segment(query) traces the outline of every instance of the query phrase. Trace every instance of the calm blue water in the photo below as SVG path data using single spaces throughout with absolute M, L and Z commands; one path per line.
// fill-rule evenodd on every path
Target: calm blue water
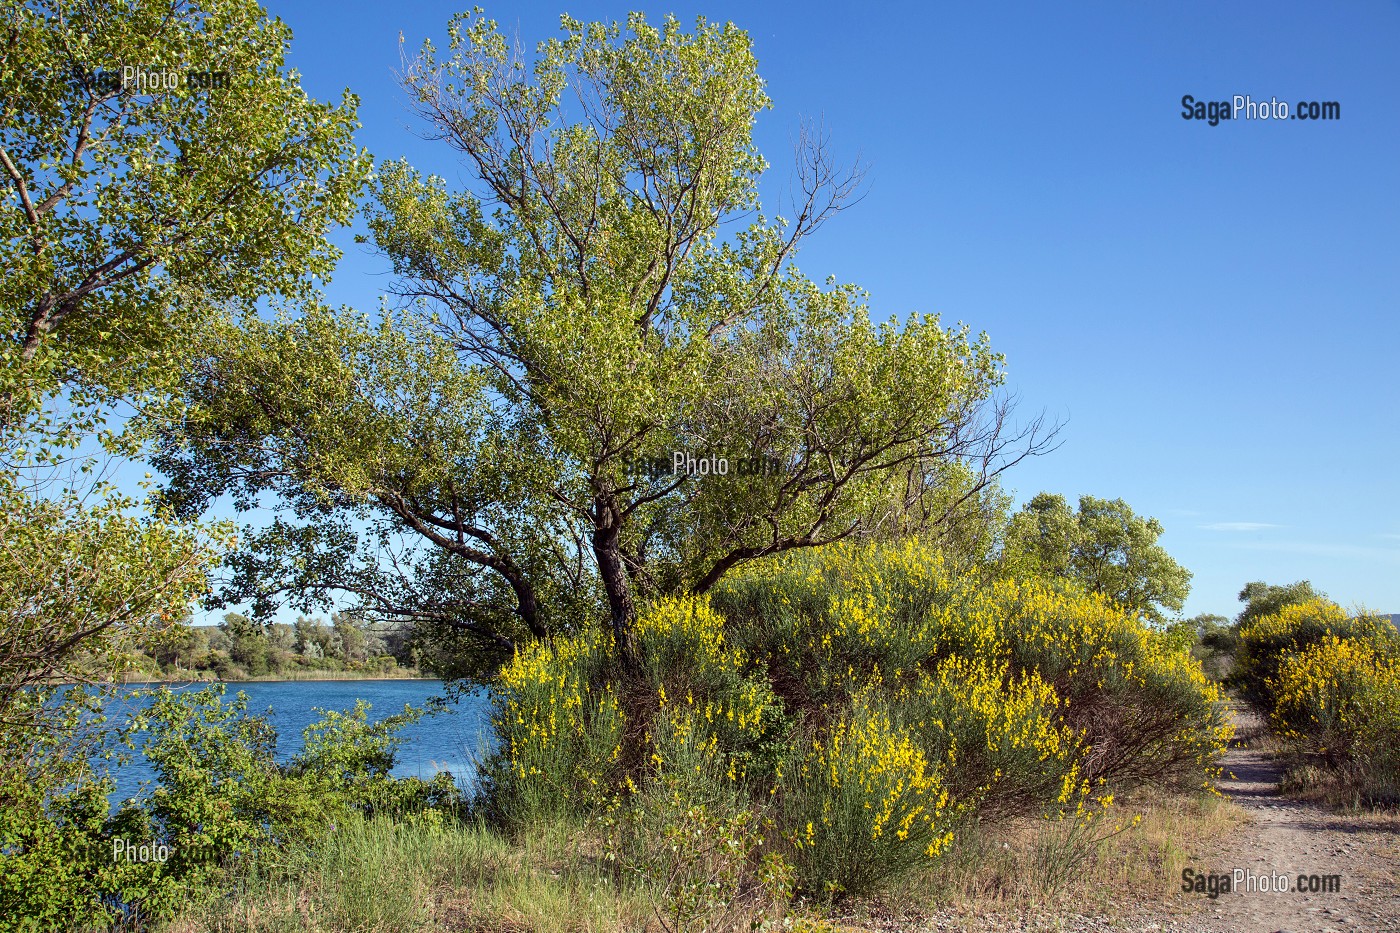
M 431 697 L 445 695 L 443 682 L 424 680 L 357 680 L 351 681 L 256 682 L 229 684 L 222 700 L 228 704 L 240 690 L 248 696 L 248 713 L 267 714 L 278 735 L 277 752 L 279 760 L 287 760 L 302 748 L 302 729 L 321 718 L 317 708 L 349 712 L 360 698 L 370 703 L 369 720 L 376 721 L 401 712 L 406 702 L 418 707 Z M 394 775 L 428 778 L 441 771 L 450 771 L 464 788 L 473 784 L 475 762 L 490 745 L 489 698 L 484 689 L 449 703 L 445 711 L 426 717 L 398 732 L 406 741 L 399 747 Z M 137 795 L 141 781 L 156 778 L 151 764 L 137 753 L 131 762 L 110 772 L 117 785 L 110 799 L 114 803 Z M 128 694 L 107 706 L 110 724 L 123 723 L 132 712 L 149 704 L 149 697 Z M 180 690 L 202 689 L 205 684 L 175 689 Z

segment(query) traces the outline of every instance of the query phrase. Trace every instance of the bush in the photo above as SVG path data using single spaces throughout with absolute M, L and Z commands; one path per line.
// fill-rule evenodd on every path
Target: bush
M 597 630 L 575 637 L 533 644 L 518 651 L 501 672 L 493 699 L 493 722 L 499 745 L 482 766 L 480 788 L 497 820 L 520 829 L 540 820 L 596 810 L 605 801 L 622 748 L 624 717 L 620 704 L 606 677 L 611 637 Z
M 1008 665 L 956 656 L 941 660 L 932 673 L 899 690 L 894 705 L 901 722 L 908 726 L 934 761 L 945 762 L 945 782 L 955 799 L 979 807 L 983 820 L 1039 811 L 1058 791 L 1064 779 L 1083 754 L 1079 735 L 1062 721 L 1060 698 L 1035 671 L 1013 676 Z
M 1102 598 L 1043 581 L 1002 580 L 986 586 L 952 576 L 937 553 L 913 540 L 902 544 L 859 548 L 845 545 L 784 557 L 725 580 L 715 594 L 715 605 L 729 622 L 729 630 L 750 654 L 765 661 L 784 700 L 808 712 L 839 704 L 867 683 L 878 683 L 891 697 L 918 696 L 948 658 L 963 658 L 1002 673 L 1004 685 L 1041 682 L 1053 688 L 1058 724 L 1077 736 L 1086 749 L 1085 777 L 1132 785 L 1139 783 L 1200 787 L 1230 732 L 1219 688 L 1208 681 L 1185 647 Z M 1041 692 L 1042 701 L 1023 706 L 1026 730 L 1038 730 L 1048 713 L 1049 694 Z M 1047 785 L 1038 763 L 1025 761 L 1026 771 L 1005 786 Z M 948 775 L 954 786 L 978 786 L 978 777 Z
M 1302 652 L 1329 637 L 1369 644 L 1379 651 L 1392 654 L 1397 647 L 1395 629 L 1377 617 L 1366 615 L 1348 617 L 1341 607 L 1325 599 L 1315 598 L 1304 602 L 1286 606 L 1275 613 L 1255 619 L 1241 628 L 1232 683 L 1239 688 L 1242 695 L 1267 715 L 1275 706 L 1274 684 L 1281 668 L 1290 656 Z
M 797 754 L 784 771 L 781 788 L 782 818 L 794 851 L 793 859 L 799 888 L 807 892 L 829 896 L 870 892 L 878 883 L 939 855 L 951 841 L 955 811 L 937 765 L 930 762 L 908 731 L 896 726 L 888 711 L 871 695 L 856 698 L 850 710 Z
M 770 780 L 785 748 L 781 706 L 765 679 L 755 675 L 744 652 L 727 645 L 722 620 L 703 599 L 660 600 L 640 614 L 635 633 L 640 669 L 628 674 L 610 665 L 611 636 L 599 630 L 523 648 L 499 675 L 493 720 L 500 745 L 483 766 L 484 795 L 496 817 L 517 830 L 541 819 L 599 812 L 625 781 L 657 767 L 654 737 L 663 708 L 682 706 L 695 714 L 714 753 L 723 757 L 725 769 L 749 780 Z
M 755 929 L 781 915 L 791 895 L 791 869 L 767 840 L 771 826 L 767 804 L 751 800 L 732 757 L 717 754 L 718 738 L 693 703 L 665 707 L 656 717 L 650 738 L 653 768 L 643 777 L 641 785 L 628 781 L 630 793 L 616 795 L 601 822 L 607 833 L 607 856 L 623 879 L 633 879 L 650 900 L 664 930 L 706 930 Z
M 1060 699 L 1063 723 L 1085 743 L 1084 778 L 1124 787 L 1147 785 L 1199 789 L 1213 776 L 1213 765 L 1231 732 L 1221 689 L 1207 678 L 1188 648 L 1099 596 L 1083 594 L 1038 582 L 1000 581 L 985 596 L 996 630 L 995 651 L 1015 672 L 1033 672 L 1053 686 Z
M 417 814 L 426 811 L 450 810 L 459 804 L 459 792 L 451 774 L 443 771 L 427 782 L 416 777 L 394 778 L 391 774 L 398 748 L 404 740 L 398 733 L 403 728 L 421 719 L 427 711 L 406 705 L 403 712 L 375 722 L 367 720 L 371 704 L 359 699 L 353 710 L 345 713 L 320 709 L 323 718 L 305 728 L 303 750 L 283 769 L 290 777 L 327 784 L 333 796 L 361 813 Z
M 132 745 L 140 738 L 157 775 L 155 789 L 111 815 L 106 799 L 112 783 L 96 779 L 86 758 L 87 746 L 72 747 L 83 726 L 91 726 L 95 700 L 75 692 L 52 716 L 53 733 L 37 738 L 32 749 L 43 758 L 69 764 L 51 780 L 24 783 L 5 777 L 0 826 L 0 931 L 103 927 L 119 918 L 132 928 L 169 914 L 202 885 L 216 888 L 258 857 L 271 862 L 292 849 L 316 848 L 334 822 L 381 810 L 433 813 L 456 808 L 459 795 L 448 775 L 431 782 L 392 779 L 394 731 L 423 714 L 415 709 L 370 725 L 365 704 L 346 714 L 331 713 L 308 729 L 306 751 L 284 766 L 275 760 L 276 733 L 264 718 L 247 714 L 245 696 L 224 704 L 222 686 L 196 691 L 156 690 L 149 708 L 131 720 L 126 739 Z M 142 849 L 166 858 L 130 859 L 116 853 Z
M 138 844 L 150 839 L 143 814 L 129 809 L 112 816 L 107 802 L 113 783 L 93 771 L 92 758 L 104 755 L 106 733 L 99 696 L 75 687 L 62 691 L 52 687 L 20 693 L 13 708 L 23 724 L 0 730 L 0 931 L 22 933 L 62 929 L 104 928 L 124 912 L 135 919 L 172 905 L 181 893 L 159 863 L 129 862 L 113 858 L 114 840 Z
M 1368 797 L 1394 800 L 1400 787 L 1400 691 L 1400 661 L 1369 643 L 1327 635 L 1320 642 L 1286 658 L 1268 689 L 1276 700 L 1270 719 L 1273 729 L 1301 755 L 1319 760 L 1330 768 L 1352 771 Z
M 1105 600 L 1056 584 L 1008 579 L 989 585 L 952 573 L 933 549 L 912 540 L 895 545 L 837 546 L 761 562 L 725 579 L 708 599 L 665 599 L 642 609 L 636 625 L 637 664 L 631 671 L 612 665 L 610 636 L 597 631 L 521 649 L 501 674 L 494 721 L 502 743 L 486 768 L 488 801 L 517 829 L 540 817 L 599 813 L 664 792 L 691 823 L 767 814 L 787 841 L 800 888 L 816 894 L 862 892 L 942 853 L 957 818 L 975 812 L 988 819 L 1061 810 L 1067 780 L 1111 797 L 1111 789 L 1147 783 L 1197 788 L 1207 781 L 1229 731 L 1219 687 L 1207 681 L 1184 639 L 1159 632 Z
M 330 782 L 306 775 L 299 779 L 283 771 L 275 759 L 276 734 L 265 717 L 247 714 L 245 694 L 225 705 L 222 686 L 178 693 L 167 689 L 155 690 L 151 706 L 132 720 L 131 730 L 148 735 L 143 747 L 157 774 L 157 783 L 144 804 L 152 823 L 151 836 L 171 849 L 166 868 L 172 875 L 192 880 L 251 856 L 264 847 L 307 843 L 344 812 L 343 802 L 332 792 Z
M 711 740 L 712 754 L 723 756 L 725 768 L 745 780 L 769 786 L 787 749 L 789 723 L 766 675 L 751 662 L 747 652 L 728 643 L 724 620 L 705 599 L 681 598 L 660 600 L 639 617 L 635 635 L 638 651 L 647 679 L 644 706 L 668 712 L 663 721 L 682 708 L 693 713 L 697 722 L 703 719 L 702 734 Z

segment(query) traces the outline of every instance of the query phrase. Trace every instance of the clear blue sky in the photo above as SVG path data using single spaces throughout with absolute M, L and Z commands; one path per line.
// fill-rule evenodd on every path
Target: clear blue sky
M 1400 417 L 1395 370 L 1400 340 L 1400 3 L 884 4 L 873 10 L 823 3 L 611 4 L 551 0 L 485 7 L 528 46 L 556 33 L 561 11 L 582 19 L 622 19 L 640 5 L 654 22 L 665 14 L 733 21 L 750 32 L 775 108 L 761 116 L 757 142 L 778 171 L 785 166 L 801 119 L 823 118 L 837 153 L 869 163 L 867 198 L 820 231 L 798 258 L 807 275 L 858 283 L 871 292 L 875 317 L 931 311 L 988 332 L 1026 409 L 1066 419 L 1063 448 L 1008 475 L 1019 502 L 1042 490 L 1123 499 L 1167 526 L 1163 544 L 1196 575 L 1187 611 L 1235 614 L 1244 582 L 1308 579 L 1344 604 L 1400 613 Z M 357 4 L 269 0 L 268 8 L 294 30 L 291 62 L 314 97 L 335 98 L 347 86 L 362 98 L 360 143 L 380 159 L 402 157 L 450 179 L 463 177 L 444 144 L 419 140 L 395 79 L 401 31 L 411 51 L 429 36 L 444 48 L 446 20 L 462 6 L 438 3 Z M 1340 122 L 1223 122 L 1215 127 L 1180 116 L 1185 93 L 1207 101 L 1232 98 L 1339 101 Z M 372 311 L 387 285 L 383 263 L 344 237 L 347 253 L 328 296 Z

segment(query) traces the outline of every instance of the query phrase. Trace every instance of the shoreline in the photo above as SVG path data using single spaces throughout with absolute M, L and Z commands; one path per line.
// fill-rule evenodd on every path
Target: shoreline
M 400 676 L 385 676 L 381 674 L 372 676 L 351 674 L 347 676 L 345 672 L 324 672 L 328 676 L 304 675 L 292 677 L 265 675 L 242 678 L 195 677 L 185 678 L 170 677 L 154 678 L 147 677 L 114 679 L 103 683 L 114 685 L 189 684 L 212 684 L 324 682 L 379 681 L 438 681 L 442 678 L 416 674 Z

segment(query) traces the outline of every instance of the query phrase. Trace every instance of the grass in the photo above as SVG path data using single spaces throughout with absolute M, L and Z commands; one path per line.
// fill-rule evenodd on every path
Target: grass
M 342 824 L 316 851 L 296 853 L 280 864 L 256 866 L 232 894 L 193 904 L 164 929 L 169 933 L 363 933 L 464 930 L 504 933 L 626 933 L 663 930 L 655 911 L 656 893 L 616 882 L 598 839 L 581 827 L 560 823 L 540 824 L 512 840 L 481 824 L 374 817 Z M 1103 842 L 1061 883 L 1052 883 L 1037 866 L 1037 853 L 1057 843 L 1053 824 L 1024 819 L 992 827 L 966 826 L 947 858 L 934 868 L 911 875 L 880 895 L 844 905 L 833 928 L 821 919 L 821 911 L 796 904 L 791 919 L 793 930 L 858 930 L 886 924 L 891 917 L 913 919 L 931 914 L 973 916 L 1099 912 L 1114 917 L 1137 906 L 1159 910 L 1168 907 L 1183 865 L 1205 862 L 1213 844 L 1228 836 L 1242 819 L 1239 809 L 1217 797 L 1146 796 L 1122 803 L 1114 809 L 1144 817 L 1140 824 Z
M 190 906 L 166 928 L 171 933 L 276 933 L 296 931 L 373 933 L 408 930 L 534 931 L 556 933 L 644 929 L 652 909 L 644 899 L 616 890 L 606 869 L 581 833 L 563 825 L 543 826 L 513 842 L 478 824 L 424 821 L 400 821 L 381 817 L 355 820 L 339 827 L 317 851 L 305 851 L 278 865 L 261 865 L 247 875 L 233 895 Z
M 994 826 L 965 825 L 948 856 L 932 869 L 912 875 L 880 897 L 854 904 L 842 918 L 854 926 L 893 915 L 913 919 L 934 914 L 971 919 L 993 915 L 1016 917 L 1093 913 L 1116 918 L 1138 910 L 1169 911 L 1183 867 L 1208 861 L 1208 854 L 1246 819 L 1243 811 L 1228 801 L 1208 793 L 1195 797 L 1145 791 L 1114 806 L 1108 821 L 1126 828 L 1080 853 L 1069 872 L 1047 871 L 1065 856 L 1065 826 L 1043 820 L 1021 819 Z M 1130 825 L 1134 815 L 1143 817 L 1136 826 Z M 1112 824 L 1095 835 L 1108 835 Z
M 1373 771 L 1354 763 L 1337 767 L 1326 767 L 1299 755 L 1284 759 L 1287 763 L 1280 781 L 1281 792 L 1300 800 L 1325 806 L 1355 815 L 1394 813 L 1400 802 L 1400 783 L 1393 777 L 1381 778 Z

